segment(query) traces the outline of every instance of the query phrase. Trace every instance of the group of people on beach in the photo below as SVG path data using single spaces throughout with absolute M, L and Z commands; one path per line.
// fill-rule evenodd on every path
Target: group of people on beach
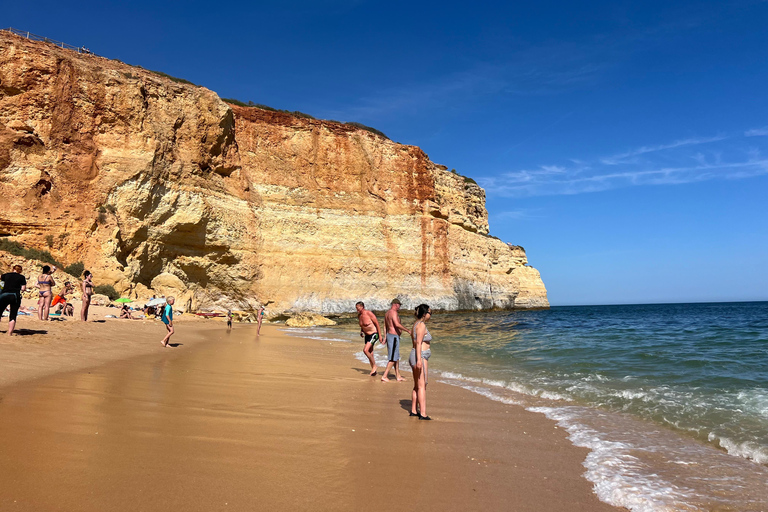
M 361 301 L 356 303 L 356 307 L 360 329 L 360 335 L 364 340 L 364 347 L 363 352 L 370 362 L 371 368 L 370 376 L 376 376 L 378 368 L 373 354 L 375 342 L 387 345 L 388 361 L 381 380 L 383 382 L 389 382 L 389 372 L 394 366 L 396 381 L 404 381 L 399 370 L 401 332 L 408 332 L 412 339 L 412 349 L 408 358 L 412 371 L 414 383 L 412 394 L 412 402 L 410 416 L 417 416 L 421 420 L 431 420 L 426 411 L 426 388 L 428 381 L 428 363 L 431 353 L 431 345 L 432 337 L 426 325 L 431 318 L 432 312 L 430 306 L 426 304 L 421 304 L 415 308 L 415 322 L 410 330 L 402 324 L 399 315 L 401 301 L 396 298 L 391 303 L 390 308 L 385 314 L 384 320 L 386 333 L 386 338 L 382 337 L 381 327 L 376 315 L 370 310 L 365 309 L 365 304 Z
M 53 274 L 58 270 L 55 266 L 43 265 L 41 274 L 37 278 L 38 297 L 37 318 L 42 321 L 50 321 L 50 308 L 59 305 L 60 314 L 67 316 L 74 316 L 74 306 L 67 301 L 67 296 L 74 292 L 74 285 L 67 280 L 54 296 L 53 291 L 56 284 Z M 9 325 L 7 335 L 13 335 L 22 300 L 22 293 L 27 290 L 27 279 L 22 273 L 23 269 L 22 265 L 14 265 L 11 272 L 0 275 L 0 316 L 9 308 Z M 81 321 L 87 321 L 92 297 L 94 293 L 93 274 L 85 269 L 81 286 L 82 305 L 80 315 Z M 170 337 L 174 334 L 173 323 L 173 311 L 172 307 L 175 302 L 174 297 L 167 297 L 165 305 L 162 309 L 160 318 L 166 328 L 167 332 L 161 343 L 166 348 L 169 344 Z M 132 318 L 131 314 L 123 308 L 120 318 Z
M 67 280 L 54 296 L 53 290 L 56 285 L 53 275 L 57 270 L 56 266 L 43 265 L 41 274 L 37 277 L 38 299 L 37 315 L 39 320 L 44 321 L 50 320 L 50 308 L 58 305 L 59 313 L 68 316 L 74 316 L 74 306 L 67 301 L 67 296 L 74 291 L 74 285 Z M 17 316 L 21 307 L 22 293 L 27 290 L 27 283 L 26 278 L 22 273 L 23 269 L 21 265 L 14 265 L 11 272 L 0 275 L 0 315 L 9 309 L 9 324 L 8 335 L 12 335 L 16 325 Z M 94 287 L 91 272 L 86 270 L 83 274 L 83 280 L 81 284 L 82 297 L 81 320 L 87 321 L 90 302 Z

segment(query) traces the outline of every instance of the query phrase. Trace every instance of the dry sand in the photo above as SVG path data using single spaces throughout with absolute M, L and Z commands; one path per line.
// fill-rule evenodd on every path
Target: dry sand
M 48 333 L 5 338 L 0 345 L 4 385 L 0 393 L 0 510 L 122 511 L 127 510 L 445 510 L 588 511 L 617 510 L 598 501 L 582 474 L 586 450 L 571 446 L 563 431 L 543 417 L 516 406 L 498 404 L 465 390 L 434 382 L 429 387 L 431 423 L 409 417 L 411 381 L 384 383 L 367 375 L 369 369 L 349 355 L 350 346 L 288 337 L 266 324 L 257 340 L 254 327 L 237 324 L 230 335 L 219 321 L 178 320 L 175 349 L 163 349 L 159 343 L 163 330 L 159 322 L 109 320 L 104 323 L 32 322 L 24 316 L 19 327 Z M 9 355 L 13 364 L 9 379 Z

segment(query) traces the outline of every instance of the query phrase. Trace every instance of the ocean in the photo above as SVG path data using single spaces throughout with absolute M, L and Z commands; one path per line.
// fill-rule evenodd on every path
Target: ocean
M 602 501 L 636 511 L 699 510 L 768 510 L 768 302 L 557 307 L 536 311 L 436 313 L 429 326 L 434 338 L 429 378 L 466 389 L 505 404 L 517 404 L 551 418 L 568 431 L 572 443 L 591 450 L 584 463 L 586 476 Z M 349 351 L 365 362 L 355 318 L 333 327 L 287 330 L 303 337 L 349 342 Z M 406 332 L 401 353 L 403 370 L 408 370 L 407 358 L 411 341 Z M 410 311 L 400 310 L 403 323 L 411 325 Z M 383 350 L 375 350 L 380 366 L 386 363 Z

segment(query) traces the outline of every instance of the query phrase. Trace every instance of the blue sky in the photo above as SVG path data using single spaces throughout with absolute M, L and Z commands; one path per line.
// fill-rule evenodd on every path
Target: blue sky
M 308 113 L 320 118 L 360 122 L 380 129 L 396 141 L 421 146 L 433 160 L 472 177 L 486 188 L 492 234 L 526 248 L 531 264 L 541 271 L 553 305 L 738 300 L 768 300 L 768 93 L 768 1 L 694 2 L 485 2 L 480 4 L 443 2 L 370 2 L 351 0 L 296 1 L 292 2 L 77 2 L 36 2 L 32 12 L 24 2 L 4 5 L 0 23 L 88 48 L 101 55 L 182 77 L 229 97 Z

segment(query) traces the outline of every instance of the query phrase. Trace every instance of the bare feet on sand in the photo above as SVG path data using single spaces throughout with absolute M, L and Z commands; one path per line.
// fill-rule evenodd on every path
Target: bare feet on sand
M 376 376 L 378 367 L 376 366 L 374 366 L 371 371 L 370 376 Z

